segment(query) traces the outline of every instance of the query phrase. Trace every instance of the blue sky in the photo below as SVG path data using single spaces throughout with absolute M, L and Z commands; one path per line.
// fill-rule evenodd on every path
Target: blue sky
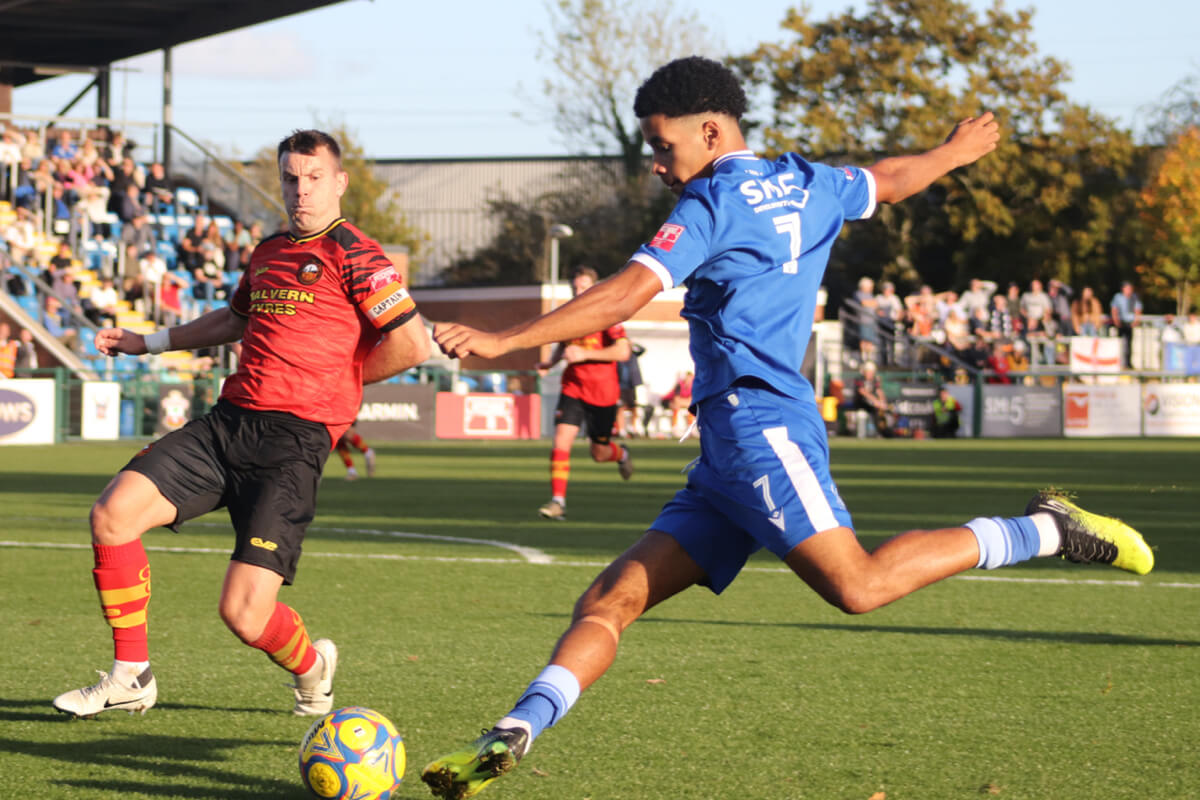
M 297 127 L 307 127 L 319 119 L 346 123 L 373 157 L 555 155 L 567 152 L 551 124 L 532 112 L 531 102 L 547 69 L 537 58 L 536 30 L 546 26 L 542 0 L 431 2 L 413 3 L 396 0 L 355 0 L 175 48 L 175 122 L 181 129 L 229 154 L 248 155 Z M 1134 4 L 1097 0 L 1008 1 L 1007 9 L 1033 7 L 1035 39 L 1041 52 L 1069 63 L 1074 80 L 1066 87 L 1072 97 L 1138 131 L 1143 112 L 1184 76 L 1200 74 L 1200 3 L 1195 0 L 1142 0 Z M 681 0 L 676 6 L 694 9 L 704 24 L 722 40 L 727 53 L 745 52 L 761 42 L 783 39 L 778 23 L 792 4 L 783 0 Z M 153 121 L 160 119 L 162 57 L 157 52 L 123 62 L 112 80 L 113 117 Z M 89 81 L 83 76 L 67 76 L 14 90 L 14 112 L 54 114 Z M 814 18 L 820 19 L 854 5 L 846 0 L 810 0 Z M 94 95 L 89 95 L 71 112 L 79 116 L 95 113 Z M 991 3 L 971 0 L 980 9 Z

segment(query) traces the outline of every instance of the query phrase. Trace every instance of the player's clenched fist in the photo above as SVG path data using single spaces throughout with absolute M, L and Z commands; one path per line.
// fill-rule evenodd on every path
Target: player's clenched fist
M 434 328 L 433 338 L 445 355 L 454 358 L 463 358 L 469 355 L 474 355 L 484 358 L 494 358 L 504 353 L 499 337 L 495 334 L 482 331 L 456 323 L 437 323 Z

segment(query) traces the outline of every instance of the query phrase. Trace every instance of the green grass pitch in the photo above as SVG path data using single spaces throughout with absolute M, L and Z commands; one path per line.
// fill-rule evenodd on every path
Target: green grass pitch
M 1073 489 L 1086 508 L 1119 515 L 1144 532 L 1157 553 L 1158 567 L 1147 577 L 1050 560 L 947 580 L 866 616 L 850 617 L 833 610 L 772 558 L 757 556 L 722 598 L 695 588 L 653 610 L 626 634 L 616 665 L 486 798 L 653 800 L 683 798 L 846 800 L 998 797 L 1004 800 L 1172 800 L 1200 796 L 1200 540 L 1200 443 L 1191 440 L 902 442 L 834 441 L 834 474 L 868 547 L 901 530 L 959 524 L 977 515 L 1017 515 L 1034 489 L 1049 484 Z M 602 566 L 631 543 L 683 480 L 680 470 L 697 452 L 693 442 L 632 442 L 639 473 L 627 484 L 575 446 L 568 521 L 550 524 L 535 517 L 548 492 L 548 443 L 409 443 L 379 446 L 380 475 L 348 484 L 336 457 L 331 461 L 297 580 L 281 597 L 301 612 L 313 636 L 332 636 L 341 650 L 335 705 L 370 705 L 393 719 L 407 741 L 409 764 L 398 798 L 428 797 L 418 771 L 431 759 L 470 740 L 502 714 L 543 664 L 578 594 Z M 49 700 L 63 690 L 91 683 L 111 662 L 111 646 L 91 582 L 86 516 L 91 502 L 136 444 L 0 448 L 0 797 L 175 800 L 303 799 L 295 751 L 311 720 L 292 717 L 286 675 L 225 631 L 215 607 L 233 536 L 223 512 L 145 536 L 153 570 L 149 645 L 160 688 L 159 705 L 143 717 L 119 713 L 79 722 L 53 712 Z

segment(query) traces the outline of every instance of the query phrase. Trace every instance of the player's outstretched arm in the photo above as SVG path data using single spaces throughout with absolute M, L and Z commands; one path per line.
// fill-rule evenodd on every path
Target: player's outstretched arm
M 147 337 L 167 335 L 166 345 L 159 350 L 190 350 L 232 342 L 240 339 L 247 322 L 226 307 L 213 310 L 184 325 L 161 330 L 145 336 L 123 328 L 103 328 L 96 333 L 95 342 L 98 351 L 107 356 L 126 355 L 141 355 L 150 352 Z
M 876 182 L 876 197 L 879 202 L 895 203 L 923 190 L 939 178 L 957 168 L 972 163 L 995 149 L 999 140 L 999 126 L 990 110 L 978 117 L 968 118 L 958 123 L 943 144 L 919 155 L 893 157 L 882 160 L 868 167 Z
M 434 326 L 434 339 L 447 356 L 461 358 L 471 355 L 487 358 L 495 358 L 508 353 L 556 342 L 566 341 L 605 329 L 626 320 L 652 300 L 663 288 L 660 278 L 651 270 L 638 262 L 630 262 L 621 272 L 597 284 L 557 309 L 534 319 L 497 333 L 490 333 L 456 323 L 440 323 Z
M 396 328 L 385 333 L 382 340 L 367 356 L 363 364 L 363 383 L 367 384 L 384 380 L 425 361 L 430 355 L 430 340 L 419 313 Z

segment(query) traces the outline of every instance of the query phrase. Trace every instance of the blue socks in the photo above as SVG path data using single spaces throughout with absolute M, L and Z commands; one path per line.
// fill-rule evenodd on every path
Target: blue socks
M 508 720 L 518 720 L 529 725 L 531 741 L 541 734 L 543 730 L 559 721 L 575 703 L 581 692 L 578 680 L 568 669 L 557 665 L 550 665 L 545 668 L 529 686 L 506 717 L 497 723 L 496 727 L 508 727 Z
M 1042 537 L 1033 518 L 1027 516 L 1012 518 L 977 518 L 964 525 L 975 534 L 979 546 L 980 556 L 976 568 L 992 569 L 1025 561 L 1039 555 Z

